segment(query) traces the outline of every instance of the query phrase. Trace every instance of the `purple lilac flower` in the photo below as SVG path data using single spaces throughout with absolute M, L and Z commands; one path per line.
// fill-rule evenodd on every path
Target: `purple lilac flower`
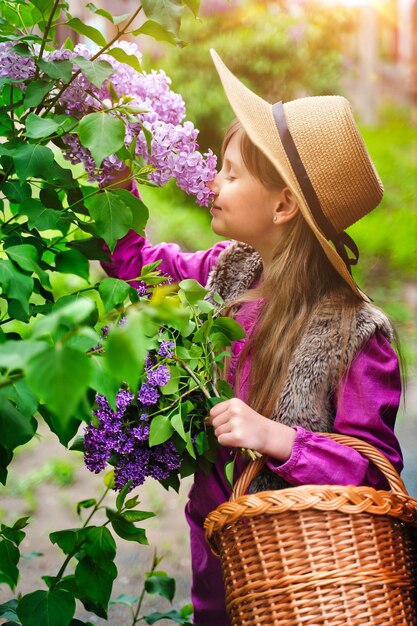
M 36 71 L 35 64 L 33 58 L 23 57 L 12 50 L 14 43 L 6 41 L 0 43 L 0 78 L 7 77 L 12 78 L 18 82 L 34 78 Z M 20 86 L 23 90 L 26 86 L 21 84 Z
M 139 402 L 144 405 L 147 406 L 154 404 L 156 404 L 160 396 L 159 392 L 153 387 L 147 383 L 143 383 L 140 390 L 139 389 L 138 398 Z
M 147 374 L 147 381 L 149 385 L 158 386 L 162 387 L 168 383 L 170 379 L 170 373 L 168 367 L 163 364 L 153 370 L 149 370 Z
M 216 158 L 211 151 L 203 155 L 198 150 L 197 138 L 198 132 L 190 121 L 182 123 L 185 115 L 185 106 L 182 96 L 170 90 L 171 81 L 163 70 L 153 70 L 149 73 L 137 71 L 130 66 L 118 61 L 108 54 L 103 54 L 99 58 L 110 63 L 115 71 L 110 77 L 113 89 L 123 104 L 123 98 L 130 97 L 129 105 L 141 108 L 143 112 L 137 114 L 137 122 L 125 119 L 126 127 L 125 143 L 127 147 L 136 138 L 136 153 L 157 169 L 148 176 L 152 181 L 159 185 L 163 185 L 171 178 L 175 178 L 178 186 L 187 193 L 195 195 L 199 204 L 203 206 L 208 206 L 211 194 L 206 185 L 215 177 Z M 111 99 L 107 79 L 100 89 L 94 86 L 82 72 L 61 95 L 59 104 L 65 112 L 79 119 L 89 113 L 103 108 L 103 101 Z M 89 150 L 81 145 L 77 134 L 64 136 L 67 147 L 66 156 L 74 165 L 82 161 L 90 181 L 97 181 L 101 187 L 112 181 L 115 173 L 126 166 L 114 155 L 106 157 L 98 170 Z M 45 55 L 46 60 L 66 60 L 81 56 L 90 59 L 94 53 L 82 44 L 77 44 L 73 52 L 62 48 Z M 121 41 L 115 43 L 115 47 L 122 47 L 129 55 L 134 55 L 141 59 L 141 55 L 135 44 Z M 148 154 L 147 143 L 142 128 L 142 124 L 153 133 L 152 148 L 152 156 Z M 74 71 L 78 71 L 78 65 L 74 62 Z
M 147 286 L 145 282 L 144 281 L 140 281 L 137 286 L 136 289 L 137 292 L 140 297 L 144 297 L 148 295 Z
M 163 357 L 172 357 L 174 353 L 175 344 L 171 341 L 162 340 L 160 344 L 160 347 L 157 354 Z
M 149 475 L 157 480 L 167 479 L 171 471 L 178 469 L 181 463 L 180 457 L 172 441 L 168 440 L 168 441 L 151 449 L 152 453 L 152 462 L 149 466 Z
M 115 470 L 115 486 L 118 490 L 122 489 L 129 480 L 132 480 L 132 488 L 139 486 L 144 482 L 148 474 L 148 468 L 151 454 L 151 450 L 146 447 L 141 447 L 137 446 L 134 452 L 121 458 L 119 462 L 118 466 Z
M 97 419 L 98 425 L 91 424 L 86 428 L 84 437 L 85 453 L 84 457 L 87 468 L 96 473 L 100 472 L 105 466 L 113 451 L 117 451 L 123 453 L 130 448 L 130 444 L 126 436 L 123 418 L 125 414 L 127 406 L 131 403 L 134 398 L 133 394 L 125 390 L 120 390 L 116 396 L 116 411 L 112 410 L 106 397 L 100 394 L 96 394 L 97 410 L 93 412 Z
M 85 446 L 85 464 L 90 471 L 97 473 L 105 468 L 111 456 L 115 453 L 119 455 L 117 465 L 115 469 L 115 488 L 121 490 L 130 479 L 132 482 L 131 488 L 141 485 L 149 475 L 157 480 L 165 480 L 171 472 L 177 470 L 181 464 L 181 458 L 171 440 L 150 448 L 149 444 L 150 420 L 148 413 L 142 412 L 138 418 L 132 418 L 132 413 L 126 412 L 135 396 L 126 390 L 120 390 L 116 397 L 116 411 L 112 410 L 106 398 L 100 394 L 96 395 L 97 408 L 95 412 L 97 423 L 91 423 L 85 430 L 84 442 Z

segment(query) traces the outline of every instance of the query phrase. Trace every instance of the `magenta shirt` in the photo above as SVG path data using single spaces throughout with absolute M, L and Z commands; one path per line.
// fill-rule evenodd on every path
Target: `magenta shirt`
M 337 403 L 334 432 L 355 436 L 372 444 L 384 454 L 400 473 L 402 467 L 401 450 L 393 429 L 401 394 L 401 384 L 397 357 L 392 347 L 382 334 L 376 333 L 360 350 L 343 380 Z M 230 497 L 230 489 L 224 477 L 223 465 L 235 455 L 235 450 L 221 447 L 212 471 L 208 476 L 197 470 L 186 508 L 186 517 L 190 526 L 193 575 L 192 597 L 195 623 L 207 626 L 226 626 L 230 623 L 225 612 L 223 582 L 219 562 L 211 553 L 204 536 L 203 523 L 207 514 Z M 296 427 L 297 433 L 290 458 L 284 463 L 272 458 L 267 461 L 268 468 L 286 479 L 291 485 L 314 484 L 369 485 L 379 489 L 387 486 L 384 478 L 376 468 L 356 451 L 318 434 Z M 137 277 L 142 266 L 162 258 L 160 269 L 176 281 L 192 277 L 204 285 L 219 255 L 231 243 L 227 241 L 218 243 L 209 250 L 184 254 L 176 244 L 161 244 L 153 246 L 131 230 L 117 245 L 110 263 L 102 264 L 108 275 L 124 279 Z M 256 320 L 258 302 L 249 302 L 241 307 L 237 319 L 249 335 Z M 244 363 L 240 386 L 234 393 L 244 401 L 247 397 L 250 363 L 248 359 Z M 247 338 L 233 343 L 229 382 L 233 385 L 237 360 Z M 246 462 L 238 455 L 235 470 L 235 478 L 240 474 Z

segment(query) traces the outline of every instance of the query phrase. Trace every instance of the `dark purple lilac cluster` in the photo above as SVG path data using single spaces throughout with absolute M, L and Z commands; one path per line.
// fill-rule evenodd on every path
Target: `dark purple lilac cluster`
M 116 396 L 116 411 L 111 408 L 106 397 L 100 394 L 96 395 L 97 408 L 94 412 L 95 419 L 85 430 L 84 440 L 85 454 L 85 464 L 90 471 L 97 473 L 105 469 L 110 460 L 115 463 L 115 487 L 119 490 L 131 479 L 133 488 L 142 484 L 148 476 L 158 480 L 167 479 L 170 473 L 180 467 L 181 459 L 172 441 L 149 447 L 150 424 L 152 417 L 149 413 L 151 407 L 157 403 L 160 397 L 159 387 L 166 385 L 171 377 L 167 365 L 155 363 L 155 358 L 147 357 L 146 380 L 141 387 L 136 397 L 129 391 L 121 388 Z M 174 343 L 165 341 L 169 349 L 173 349 Z

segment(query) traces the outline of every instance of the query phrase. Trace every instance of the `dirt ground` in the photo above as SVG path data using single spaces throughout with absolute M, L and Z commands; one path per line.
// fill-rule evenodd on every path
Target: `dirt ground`
M 21 553 L 28 556 L 35 551 L 43 555 L 28 559 L 22 558 L 20 562 L 20 578 L 17 591 L 23 594 L 46 587 L 40 576 L 56 574 L 64 559 L 61 551 L 49 541 L 49 533 L 67 528 L 81 526 L 76 511 L 77 502 L 91 497 L 98 498 L 104 491 L 103 479 L 86 470 L 80 453 L 67 451 L 61 446 L 54 435 L 45 426 L 40 428 L 40 437 L 26 446 L 13 462 L 7 488 L 0 488 L 0 520 L 5 523 L 12 523 L 20 516 L 31 515 L 26 537 L 20 547 Z M 179 608 L 190 601 L 190 564 L 188 532 L 183 512 L 191 479 L 185 479 L 178 495 L 172 489 L 168 492 L 152 479 L 143 487 L 132 492 L 139 494 L 141 502 L 137 509 L 153 511 L 158 515 L 140 524 L 146 529 L 150 546 L 146 546 L 116 538 L 118 548 L 116 560 L 118 576 L 114 584 L 112 598 L 122 594 L 139 595 L 142 587 L 143 573 L 149 570 L 155 548 L 163 560 L 158 568 L 176 578 L 177 590 L 172 606 L 165 600 L 156 596 L 149 596 L 150 601 L 144 603 L 142 615 L 156 610 L 163 611 Z M 93 624 L 109 624 L 113 626 L 130 626 L 132 619 L 129 606 L 115 605 L 110 607 L 108 621 L 101 619 L 85 610 L 80 603 L 76 618 L 89 621 Z M 12 598 L 12 594 L 5 584 L 0 589 L 0 603 Z M 110 506 L 114 504 L 115 494 L 110 491 L 103 504 Z M 157 623 L 162 626 L 174 623 L 164 620 Z M 99 512 L 92 522 L 100 523 Z M 0 624 L 5 622 L 0 617 Z
M 0 522 L 11 523 L 21 516 L 31 514 L 31 522 L 27 530 L 27 536 L 21 546 L 21 552 L 26 555 L 37 551 L 43 555 L 29 559 L 21 558 L 21 571 L 18 592 L 25 593 L 44 587 L 41 575 L 56 573 L 63 561 L 62 553 L 50 543 L 48 536 L 50 532 L 79 525 L 75 507 L 79 500 L 100 496 L 104 487 L 101 477 L 93 475 L 84 468 L 81 454 L 67 451 L 59 444 L 55 436 L 44 426 L 40 428 L 40 434 L 17 455 L 11 467 L 8 486 L 0 489 Z M 155 546 L 164 558 L 160 568 L 177 579 L 177 592 L 172 607 L 177 608 L 189 602 L 190 566 L 188 531 L 184 518 L 183 510 L 190 484 L 190 478 L 183 482 L 179 495 L 172 491 L 167 492 L 154 481 L 137 490 L 142 500 L 140 508 L 157 512 L 157 517 L 144 522 L 151 547 L 143 546 L 118 539 L 118 554 L 116 562 L 119 574 L 113 589 L 113 597 L 123 594 L 139 595 L 144 572 L 149 569 Z M 410 494 L 417 498 L 417 383 L 411 383 L 408 388 L 406 408 L 400 411 L 397 432 L 403 447 L 405 462 L 403 477 Z M 132 619 L 129 607 L 117 605 L 110 607 L 108 622 L 85 611 L 80 604 L 76 617 L 98 625 L 131 626 Z M 168 610 L 172 608 L 166 600 L 154 597 L 143 607 L 150 612 L 157 610 Z M 0 603 L 9 599 L 13 596 L 7 586 L 0 587 Z M 163 620 L 157 624 L 167 626 L 173 623 Z M 115 500 L 112 492 L 108 497 L 108 504 Z M 0 617 L 0 624 L 5 622 Z

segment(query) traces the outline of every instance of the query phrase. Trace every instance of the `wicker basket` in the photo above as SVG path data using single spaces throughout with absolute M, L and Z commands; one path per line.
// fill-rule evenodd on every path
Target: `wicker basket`
M 364 442 L 344 435 L 326 434 L 331 438 L 355 449 L 375 463 L 388 479 L 392 492 L 380 491 L 367 487 L 309 485 L 242 496 L 266 460 L 260 459 L 250 464 L 237 482 L 231 499 L 209 514 L 205 522 L 206 535 L 214 554 L 220 557 L 226 589 L 226 606 L 233 626 L 417 626 L 417 501 L 408 496 L 403 483 L 392 465 L 375 448 Z

